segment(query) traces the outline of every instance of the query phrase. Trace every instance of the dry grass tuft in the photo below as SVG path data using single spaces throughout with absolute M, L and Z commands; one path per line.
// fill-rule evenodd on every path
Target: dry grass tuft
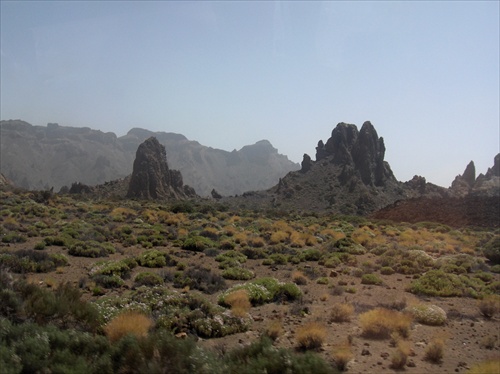
M 247 290 L 243 289 L 240 289 L 233 292 L 226 296 L 225 302 L 231 306 L 231 312 L 234 316 L 239 317 L 245 317 L 248 313 L 251 306 Z
M 326 331 L 325 327 L 321 324 L 317 322 L 309 322 L 297 330 L 296 338 L 299 348 L 306 350 L 320 348 L 324 341 L 326 337 Z
M 411 347 L 409 342 L 402 340 L 398 340 L 396 344 L 396 349 L 393 353 L 391 357 L 391 368 L 398 370 L 403 369 L 407 363 L 408 357 L 411 353 Z
M 140 312 L 128 311 L 119 315 L 109 322 L 108 322 L 104 328 L 106 334 L 111 342 L 116 342 L 126 335 L 131 334 L 139 337 L 143 337 L 147 335 L 148 331 L 152 324 L 152 320 Z
M 293 282 L 298 285 L 306 285 L 307 283 L 307 278 L 302 271 L 298 271 L 298 270 L 293 272 L 291 277 Z
M 485 297 L 477 303 L 481 314 L 485 317 L 489 319 L 490 319 L 496 314 L 500 311 L 500 296 L 496 295 L 490 295 Z
M 377 339 L 384 339 L 390 337 L 391 333 L 395 332 L 406 339 L 409 335 L 411 326 L 412 318 L 410 314 L 395 311 L 384 308 L 377 308 L 364 313 L 359 316 L 362 333 L 365 337 Z
M 429 361 L 433 363 L 440 363 L 444 355 L 444 340 L 440 338 L 434 338 L 427 346 L 425 352 L 425 357 L 424 355 L 425 360 Z
M 339 304 L 334 304 L 332 307 L 330 314 L 330 321 L 333 322 L 349 322 L 354 312 L 354 306 L 351 304 L 345 303 L 341 303 Z
M 272 339 L 274 341 L 280 337 L 283 333 L 284 329 L 283 328 L 283 324 L 282 320 L 278 319 L 277 320 L 273 320 L 268 326 L 265 331 L 265 335 Z
M 337 367 L 338 370 L 342 371 L 346 370 L 348 362 L 352 360 L 354 356 L 353 355 L 352 351 L 351 346 L 348 341 L 346 343 L 338 345 L 339 346 L 334 347 L 332 354 L 333 354 L 333 358 Z

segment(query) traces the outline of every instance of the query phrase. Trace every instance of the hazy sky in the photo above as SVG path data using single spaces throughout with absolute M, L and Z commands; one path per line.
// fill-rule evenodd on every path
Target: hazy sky
M 310 2 L 228 2 L 153 2 L 97 1 L 11 2 L 1 0 L 1 119 L 22 119 L 36 126 L 54 122 L 66 126 L 86 126 L 123 135 L 134 126 L 151 130 L 180 133 L 205 145 L 230 151 L 266 138 L 281 152 L 298 163 L 306 152 L 313 158 L 318 140 L 327 140 L 338 122 L 354 123 L 359 127 L 369 119 L 386 142 L 386 158 L 398 179 L 405 182 L 417 174 L 438 185 L 449 186 L 455 175 L 462 173 L 470 160 L 474 160 L 477 172 L 485 172 L 500 149 L 499 83 L 499 1 L 493 1 Z

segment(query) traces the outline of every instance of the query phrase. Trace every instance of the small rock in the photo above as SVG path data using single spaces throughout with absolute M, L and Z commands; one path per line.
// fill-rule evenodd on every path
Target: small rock
M 371 354 L 369 350 L 365 349 L 363 349 L 361 353 L 362 356 L 370 356 Z

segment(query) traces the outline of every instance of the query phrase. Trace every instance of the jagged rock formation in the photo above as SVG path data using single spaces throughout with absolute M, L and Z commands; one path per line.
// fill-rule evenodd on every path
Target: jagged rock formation
M 385 151 L 385 145 L 382 137 L 379 138 L 376 131 L 371 123 L 367 121 L 363 125 L 359 133 L 355 125 L 343 123 L 339 123 L 332 133 L 326 144 L 323 144 L 322 139 L 318 143 L 316 158 L 316 162 L 330 157 L 333 164 L 343 166 L 359 173 L 359 176 L 365 185 L 384 186 L 387 181 L 395 179 L 388 163 L 384 161 Z
M 310 156 L 304 154 L 301 171 L 291 172 L 279 180 L 277 185 L 266 191 L 247 193 L 240 199 L 231 203 L 240 207 L 255 206 L 265 208 L 273 207 L 277 209 L 315 211 L 328 211 L 345 214 L 367 214 L 383 207 L 416 192 L 396 180 L 388 163 L 384 161 L 385 149 L 383 138 L 379 138 L 374 128 L 370 122 L 365 122 L 360 130 L 353 124 L 340 123 L 335 127 L 326 143 L 320 140 L 316 149 L 316 161 L 312 161 Z M 424 188 L 428 185 L 424 182 Z
M 500 197 L 500 154 L 497 154 L 494 159 L 494 163 L 493 167 L 489 168 L 486 174 L 479 174 L 476 179 L 475 167 L 473 161 L 468 164 L 463 174 L 456 177 L 449 190 L 451 196 L 458 197 L 463 197 L 468 195 L 479 196 L 496 196 Z
M 472 189 L 474 185 L 476 179 L 476 175 L 475 166 L 472 160 L 467 166 L 463 174 L 457 176 L 452 183 L 450 189 L 454 195 L 462 197 L 467 195 Z
M 347 214 L 365 214 L 388 204 L 405 196 L 403 188 L 394 176 L 388 163 L 384 161 L 385 149 L 383 138 L 379 137 L 371 122 L 365 122 L 360 130 L 353 124 L 339 123 L 333 130 L 330 137 L 325 143 L 320 140 L 316 149 L 316 161 L 312 161 L 308 154 L 304 155 L 301 172 L 291 172 L 280 181 L 279 185 L 269 191 L 275 194 L 274 205 L 283 207 L 296 206 L 306 209 L 321 210 L 328 209 Z
M 488 169 L 486 174 L 481 174 L 476 178 L 475 166 L 472 161 L 468 164 L 463 174 L 456 177 L 449 190 L 444 191 L 435 189 L 435 185 L 425 184 L 425 178 L 415 177 L 404 185 L 412 184 L 414 189 L 424 193 L 418 196 L 398 201 L 374 213 L 372 218 L 385 219 L 414 223 L 424 221 L 439 222 L 454 227 L 471 226 L 500 228 L 500 153 L 495 157 L 493 167 Z
M 155 137 L 150 137 L 141 144 L 138 147 L 127 194 L 127 198 L 154 199 L 182 199 L 196 196 L 194 189 L 188 186 L 183 184 L 182 174 L 178 171 L 169 169 L 167 162 L 165 147 L 159 143 Z
M 248 190 L 266 189 L 276 184 L 280 177 L 293 170 L 297 170 L 301 167 L 276 151 L 268 141 L 261 141 L 231 152 L 206 147 L 179 134 L 160 132 L 153 132 L 137 128 L 131 130 L 124 136 L 118 137 L 113 133 L 106 133 L 88 128 L 75 128 L 51 124 L 44 126 L 33 126 L 21 120 L 0 121 L 0 171 L 18 186 L 27 189 L 48 189 L 53 186 L 57 192 L 63 186 L 69 186 L 76 181 L 92 186 L 123 178 L 131 174 L 135 154 L 139 145 L 149 137 L 154 136 L 166 147 L 170 167 L 181 171 L 185 183 L 193 187 L 202 196 L 210 196 L 210 192 L 214 188 L 225 196 L 240 194 Z

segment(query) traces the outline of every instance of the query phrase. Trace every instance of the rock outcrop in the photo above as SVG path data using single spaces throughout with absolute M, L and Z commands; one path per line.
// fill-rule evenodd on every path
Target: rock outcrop
M 153 199 L 182 199 L 196 196 L 194 189 L 188 186 L 183 184 L 182 174 L 178 171 L 169 169 L 167 162 L 165 147 L 154 137 L 150 137 L 138 146 L 136 157 L 133 166 L 133 171 L 130 180 L 127 194 L 127 198 Z
M 452 197 L 464 197 L 468 195 L 477 196 L 482 196 L 491 197 L 496 196 L 500 197 L 500 154 L 497 154 L 494 159 L 494 163 L 493 167 L 489 168 L 486 174 L 479 174 L 476 179 L 475 167 L 473 161 L 470 162 L 462 175 L 458 175 L 452 183 L 449 192 Z
M 332 132 L 331 136 L 325 144 L 320 140 L 316 149 L 316 161 L 320 161 L 323 159 L 330 158 L 332 163 L 354 171 L 365 185 L 370 186 L 384 186 L 387 182 L 396 180 L 388 163 L 384 161 L 385 153 L 385 145 L 382 137 L 379 138 L 375 129 L 371 123 L 368 121 L 362 125 L 360 132 L 354 124 L 339 123 Z
M 365 122 L 359 131 L 355 124 L 340 123 L 334 128 L 329 139 L 325 142 L 320 140 L 316 148 L 316 160 L 312 161 L 309 155 L 305 154 L 300 172 L 291 172 L 281 179 L 279 184 L 267 191 L 275 195 L 272 201 L 273 206 L 286 208 L 290 207 L 308 210 L 330 210 L 345 214 L 366 214 L 405 197 L 406 190 L 401 183 L 397 181 L 388 163 L 384 160 L 385 154 L 385 147 L 383 138 L 379 137 L 371 122 Z M 418 183 L 416 188 L 425 188 L 425 178 L 422 186 Z

